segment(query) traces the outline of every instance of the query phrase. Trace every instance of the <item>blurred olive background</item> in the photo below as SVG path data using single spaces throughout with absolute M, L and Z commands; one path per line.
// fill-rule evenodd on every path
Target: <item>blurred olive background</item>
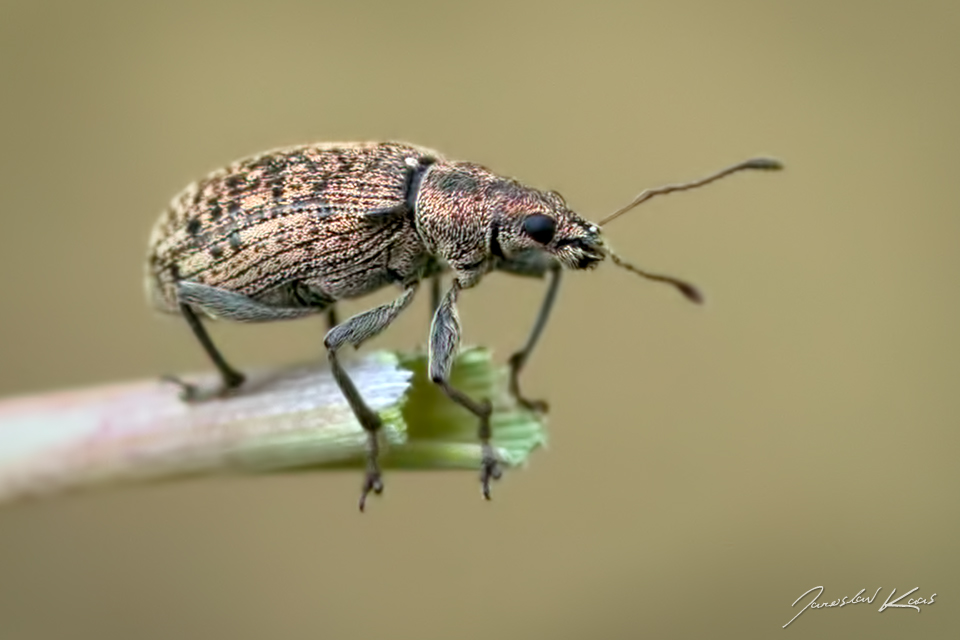
M 654 200 L 608 228 L 616 249 L 642 266 L 689 278 L 706 291 L 708 305 L 696 309 L 671 290 L 610 267 L 568 277 L 551 324 L 526 374 L 527 390 L 551 401 L 551 446 L 497 485 L 493 503 L 481 501 L 474 473 L 389 474 L 386 493 L 361 518 L 354 509 L 360 478 L 356 473 L 188 482 L 68 496 L 0 511 L 0 638 L 577 638 L 956 637 L 960 588 L 957 451 L 960 404 L 958 153 L 960 11 L 956 2 L 494 2 L 403 2 L 6 2 L 0 10 L 1 273 L 0 393 L 7 395 L 210 368 L 183 322 L 155 316 L 143 302 L 141 275 L 148 229 L 169 199 L 187 183 L 238 157 L 273 147 L 319 140 L 394 139 L 413 141 L 562 193 L 583 215 L 597 220 L 648 187 L 693 178 L 758 153 L 777 155 L 788 164 L 782 174 L 743 174 L 700 191 Z M 465 341 L 493 345 L 502 359 L 524 340 L 542 295 L 543 284 L 494 274 L 461 298 Z M 268 326 L 216 326 L 214 336 L 239 366 L 262 366 L 320 357 L 322 320 Z M 880 603 L 805 613 L 784 631 L 798 595 L 824 584 L 822 601 L 874 590 L 939 594 L 933 607 L 877 613 Z M 429 324 L 424 295 L 373 347 L 408 348 L 424 343 Z M 346 307 L 357 312 L 392 293 Z

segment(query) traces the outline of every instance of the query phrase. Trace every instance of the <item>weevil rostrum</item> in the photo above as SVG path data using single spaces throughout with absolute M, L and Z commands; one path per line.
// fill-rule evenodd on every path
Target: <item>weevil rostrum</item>
M 609 257 L 614 263 L 647 278 L 671 284 L 693 301 L 701 299 L 695 287 L 677 279 L 641 270 L 618 257 L 603 241 L 601 226 L 655 195 L 695 188 L 741 170 L 782 168 L 776 160 L 756 157 L 698 180 L 644 191 L 635 200 L 598 223 L 589 222 L 570 209 L 559 194 L 533 188 L 472 163 L 451 160 L 430 149 L 398 142 L 320 143 L 276 150 L 237 161 L 193 184 L 176 196 L 157 222 L 150 237 L 146 284 L 149 301 L 157 310 L 182 315 L 221 374 L 220 387 L 204 391 L 180 381 L 186 401 L 195 401 L 232 392 L 242 386 L 245 377 L 227 362 L 210 339 L 200 317 L 249 322 L 286 320 L 326 311 L 329 327 L 324 341 L 334 378 L 369 438 L 367 464 L 360 501 L 362 511 L 368 494 L 383 491 L 378 459 L 379 416 L 369 408 L 341 364 L 338 350 L 349 343 L 355 347 L 384 330 L 411 302 L 422 281 L 430 279 L 434 312 L 429 338 L 429 375 L 448 397 L 477 416 L 483 453 L 480 475 L 483 497 L 490 498 L 490 482 L 502 473 L 490 441 L 490 401 L 469 397 L 449 384 L 449 372 L 459 347 L 461 331 L 456 304 L 461 291 L 474 286 L 491 270 L 547 280 L 546 293 L 526 344 L 509 359 L 511 393 L 526 407 L 544 411 L 546 404 L 526 398 L 520 391 L 518 376 L 538 341 L 556 297 L 563 269 L 590 270 Z M 394 300 L 338 323 L 334 311 L 336 301 L 357 298 L 387 286 L 398 287 L 401 294 Z M 450 287 L 441 291 L 441 275 L 450 273 Z

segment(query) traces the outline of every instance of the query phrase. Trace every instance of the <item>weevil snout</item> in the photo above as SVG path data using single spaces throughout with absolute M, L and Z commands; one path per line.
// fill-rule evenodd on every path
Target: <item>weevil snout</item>
M 595 268 L 606 257 L 606 251 L 599 227 L 592 223 L 574 223 L 571 231 L 555 241 L 554 252 L 557 257 L 566 267 L 581 270 Z

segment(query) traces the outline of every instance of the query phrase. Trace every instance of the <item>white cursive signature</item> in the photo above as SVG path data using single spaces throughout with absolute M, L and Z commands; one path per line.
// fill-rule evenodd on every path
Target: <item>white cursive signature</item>
M 866 589 L 862 589 L 852 598 L 845 597 L 829 602 L 818 602 L 817 599 L 823 594 L 824 586 L 817 586 L 808 590 L 795 600 L 791 607 L 795 606 L 798 602 L 813 591 L 817 591 L 816 595 L 790 620 L 782 628 L 788 626 L 808 608 L 815 609 L 841 607 L 853 604 L 867 603 L 872 604 L 882 587 L 878 588 L 870 598 L 862 596 Z M 888 608 L 912 608 L 920 613 L 920 605 L 927 605 L 934 604 L 934 600 L 937 594 L 933 593 L 929 598 L 918 597 L 909 599 L 906 604 L 897 604 L 902 600 L 919 589 L 919 586 L 914 588 L 896 599 L 891 601 L 896 592 L 895 587 L 877 612 L 882 612 Z

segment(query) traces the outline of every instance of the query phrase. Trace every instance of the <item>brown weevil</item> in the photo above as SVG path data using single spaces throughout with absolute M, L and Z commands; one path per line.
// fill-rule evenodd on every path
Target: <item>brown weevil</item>
M 410 303 L 422 280 L 431 279 L 434 311 L 429 340 L 429 375 L 448 397 L 477 416 L 483 453 L 481 480 L 483 497 L 490 498 L 490 481 L 501 476 L 491 441 L 489 400 L 471 398 L 448 383 L 449 373 L 459 346 L 461 330 L 456 305 L 461 290 L 473 287 L 491 270 L 548 280 L 546 295 L 526 344 L 509 359 L 511 392 L 524 406 L 545 411 L 545 404 L 524 398 L 517 379 L 541 334 L 556 297 L 562 269 L 589 270 L 605 259 L 647 278 L 671 284 L 696 303 L 701 300 L 696 288 L 682 281 L 642 270 L 622 260 L 602 241 L 601 226 L 653 196 L 695 188 L 744 169 L 781 169 L 779 161 L 763 158 L 747 160 L 699 180 L 644 191 L 634 201 L 595 225 L 572 211 L 558 193 L 538 190 L 474 164 L 450 160 L 431 150 L 398 142 L 317 144 L 277 150 L 240 160 L 189 186 L 173 200 L 154 227 L 150 240 L 146 282 L 148 297 L 156 309 L 183 315 L 223 378 L 220 387 L 205 392 L 181 382 L 186 400 L 197 400 L 230 392 L 243 385 L 244 376 L 226 362 L 207 334 L 199 315 L 244 322 L 291 319 L 326 311 L 330 326 L 324 342 L 335 379 L 369 438 L 367 467 L 360 500 L 361 511 L 368 493 L 382 491 L 377 434 L 382 421 L 365 402 L 339 361 L 338 350 L 348 343 L 355 347 L 384 330 Z M 391 284 L 402 291 L 397 299 L 337 323 L 334 311 L 336 301 L 360 297 Z M 440 276 L 449 271 L 452 285 L 441 293 Z

